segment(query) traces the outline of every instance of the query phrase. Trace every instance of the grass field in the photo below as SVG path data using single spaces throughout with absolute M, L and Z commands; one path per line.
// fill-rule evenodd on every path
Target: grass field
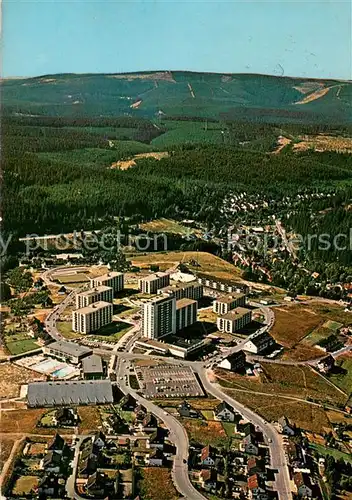
M 95 333 L 90 335 L 93 337 L 101 341 L 117 341 L 130 330 L 134 327 L 131 324 L 119 321 L 115 321 L 101 328 Z
M 153 500 L 157 498 L 159 500 L 178 500 L 180 496 L 176 490 L 173 483 L 170 470 L 166 468 L 157 468 L 150 467 L 141 469 L 142 477 L 138 484 L 138 488 L 140 491 L 143 499 L 148 500 Z
M 169 268 L 181 262 L 185 264 L 193 261 L 198 262 L 199 266 L 196 269 L 203 273 L 207 273 L 220 278 L 229 279 L 239 279 L 241 275 L 241 270 L 233 265 L 214 255 L 206 252 L 193 252 L 171 251 L 173 252 L 157 253 L 152 253 L 144 255 L 131 257 L 132 264 L 138 266 L 148 266 L 151 264 L 159 265 L 161 270 Z M 192 264 L 188 267 L 192 268 Z
M 8 459 L 11 453 L 14 443 L 14 439 L 7 439 L 1 436 L 0 441 L 0 471 L 2 470 L 3 466 Z
M 172 233 L 184 235 L 196 233 L 197 230 L 184 226 L 180 223 L 176 221 L 169 219 L 162 218 L 155 220 L 138 225 L 143 231 L 158 232 Z
M 15 355 L 30 351 L 36 349 L 40 347 L 32 338 L 26 338 L 26 339 L 15 341 L 6 342 L 6 346 L 11 355 Z
M 277 342 L 286 347 L 291 348 L 301 341 L 306 336 L 318 326 L 322 321 L 321 317 L 308 308 L 300 305 L 294 305 L 292 306 L 275 308 L 275 320 L 273 328 L 271 330 L 271 334 Z
M 332 372 L 329 376 L 329 379 L 335 384 L 350 395 L 352 392 L 352 356 L 342 356 L 337 359 L 337 367 L 341 368 L 344 371 L 341 373 L 336 373 Z
M 78 407 L 78 414 L 80 419 L 79 428 L 79 433 L 82 434 L 92 432 L 96 432 L 97 430 L 102 424 L 100 412 L 98 407 L 94 406 L 88 407 Z
M 37 424 L 41 418 L 45 410 L 39 409 L 20 409 L 18 410 L 8 410 L 10 411 L 3 410 L 1 411 L 0 426 L 0 433 L 34 433 Z
M 211 445 L 215 447 L 221 447 L 226 445 L 228 438 L 224 428 L 221 422 L 213 421 L 207 421 L 192 419 L 180 418 L 181 423 L 185 428 L 188 434 L 190 441 L 194 441 L 203 445 Z
M 69 339 L 73 339 L 81 337 L 81 334 L 72 331 L 72 322 L 70 321 L 58 321 L 56 324 L 57 328 L 62 335 L 66 338 Z
M 45 375 L 39 374 L 27 369 L 16 365 L 12 363 L 0 363 L 0 397 L 5 397 L 9 398 L 18 396 L 20 391 L 20 386 L 29 382 L 36 380 L 45 380 Z
M 263 372 L 258 378 L 246 377 L 236 374 L 230 373 L 225 370 L 216 369 L 216 373 L 219 378 L 219 383 L 225 387 L 230 388 L 275 395 L 289 396 L 295 398 L 305 399 L 309 398 L 317 402 L 335 404 L 344 404 L 346 400 L 346 396 L 332 386 L 321 376 L 306 366 L 288 366 L 271 363 L 262 363 Z
M 318 443 L 310 443 L 310 448 L 319 452 L 319 454 L 324 455 L 324 456 L 329 455 L 333 456 L 338 461 L 341 457 L 344 461 L 349 462 L 352 464 L 352 455 L 340 451 L 333 448 L 329 448 L 325 446 L 317 444 Z
M 291 422 L 295 423 L 298 427 L 312 432 L 323 433 L 332 431 L 332 426 L 323 409 L 317 406 L 306 403 L 286 400 L 276 395 L 270 398 L 261 395 L 235 391 L 231 390 L 226 391 L 239 402 L 252 409 L 268 421 L 276 421 L 282 416 L 286 416 Z
M 39 479 L 37 476 L 20 476 L 17 480 L 14 486 L 13 490 L 13 494 L 19 496 L 27 496 L 32 492 L 38 487 Z
M 55 274 L 55 278 L 62 284 L 79 283 L 89 282 L 89 277 L 84 273 L 77 273 L 75 274 L 62 274 L 64 275 Z

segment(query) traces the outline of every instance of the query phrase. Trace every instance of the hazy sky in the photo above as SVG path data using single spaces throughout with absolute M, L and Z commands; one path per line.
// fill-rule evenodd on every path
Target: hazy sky
M 120 72 L 163 69 L 227 72 L 246 72 L 296 76 L 351 78 L 351 1 L 314 1 L 298 0 L 293 2 L 284 0 L 274 1 L 261 0 L 257 1 L 144 0 L 136 1 L 100 0 L 96 1 L 80 0 L 3 0 L 3 43 L 2 76 L 29 76 L 65 72 Z

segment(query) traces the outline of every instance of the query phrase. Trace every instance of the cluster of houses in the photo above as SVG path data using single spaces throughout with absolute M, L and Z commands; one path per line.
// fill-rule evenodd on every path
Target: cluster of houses
M 38 484 L 38 493 L 39 497 L 47 498 L 49 497 L 60 498 L 64 498 L 65 496 L 66 481 L 71 471 L 70 464 L 73 457 L 73 452 L 71 447 L 67 443 L 63 437 L 56 433 L 51 443 L 48 444 L 46 451 L 40 463 L 40 469 L 43 473 Z

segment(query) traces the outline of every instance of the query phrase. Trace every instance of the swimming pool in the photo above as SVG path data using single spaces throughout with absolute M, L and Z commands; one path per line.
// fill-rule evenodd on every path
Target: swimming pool
M 63 365 L 63 363 L 55 360 L 53 359 L 49 359 L 41 362 L 36 365 L 35 365 L 31 368 L 41 373 L 46 373 L 48 374 L 55 370 L 56 370 Z
M 51 373 L 51 377 L 52 376 L 56 378 L 64 378 L 74 373 L 77 369 L 77 368 L 70 366 L 67 365 Z

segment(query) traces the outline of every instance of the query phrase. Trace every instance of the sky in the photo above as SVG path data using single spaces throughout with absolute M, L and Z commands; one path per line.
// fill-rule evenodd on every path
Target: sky
M 351 79 L 351 1 L 295 0 L 259 1 L 157 0 L 93 0 L 2 0 L 2 76 L 33 76 L 66 72 L 83 73 L 111 73 L 150 70 L 186 70 L 234 73 L 259 73 L 292 76 Z

